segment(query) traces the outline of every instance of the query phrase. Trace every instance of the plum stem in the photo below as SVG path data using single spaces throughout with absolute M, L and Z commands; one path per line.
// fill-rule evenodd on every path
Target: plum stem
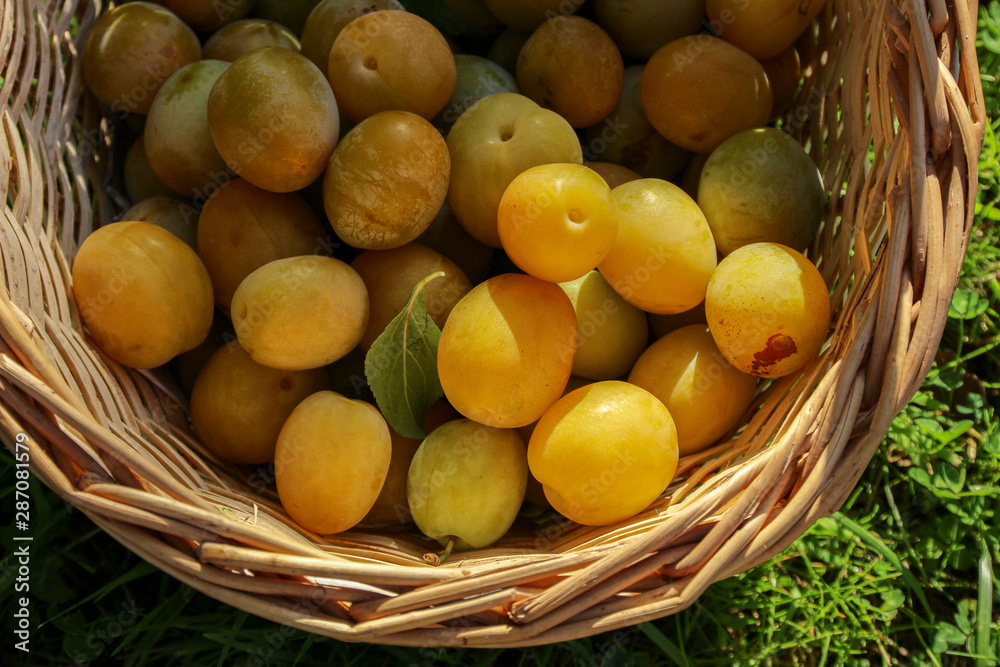
M 457 540 L 457 536 L 448 536 L 448 540 L 443 551 L 439 555 L 432 552 L 424 554 L 423 558 L 426 562 L 435 567 L 439 566 L 444 563 L 451 554 Z
M 444 549 L 439 556 L 440 560 L 439 564 L 443 564 L 451 554 L 456 543 L 457 537 L 452 535 L 453 536 L 449 536 L 448 541 Z

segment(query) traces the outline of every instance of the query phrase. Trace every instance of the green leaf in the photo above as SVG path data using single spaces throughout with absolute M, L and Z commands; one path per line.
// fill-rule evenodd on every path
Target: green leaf
M 887 622 L 892 620 L 897 615 L 897 611 L 906 601 L 904 592 L 900 589 L 894 588 L 889 591 L 881 594 L 883 600 L 883 604 L 880 610 L 881 614 L 882 620 Z
M 975 601 L 970 598 L 964 598 L 958 601 L 956 613 L 954 615 L 955 625 L 961 632 L 967 636 L 971 635 L 974 631 L 972 619 L 975 615 Z
M 936 436 L 941 433 L 942 433 L 943 429 L 939 422 L 933 419 L 926 417 L 922 417 L 914 420 L 914 422 L 919 428 L 928 433 Z
M 950 390 L 956 390 L 962 387 L 964 383 L 964 379 L 961 374 L 953 370 L 948 369 L 941 372 L 939 379 L 943 387 Z
M 996 208 L 991 202 L 987 207 L 977 201 L 976 208 L 976 214 L 987 219 L 1000 222 L 1000 208 Z
M 937 531 L 940 538 L 944 543 L 949 544 L 955 543 L 958 537 L 960 525 L 958 519 L 953 516 L 946 516 L 939 520 L 937 524 Z
M 937 631 L 933 639 L 932 649 L 938 653 L 942 653 L 948 650 L 950 646 L 965 644 L 966 639 L 966 635 L 953 625 L 946 622 L 939 622 Z
M 963 420 L 956 423 L 953 427 L 946 431 L 939 422 L 929 418 L 918 418 L 914 422 L 920 429 L 931 435 L 941 444 L 947 444 L 964 434 L 975 424 L 970 420 Z
M 1000 456 L 1000 431 L 997 431 L 986 436 L 982 444 L 984 450 L 995 456 Z
M 912 467 L 907 469 L 907 473 L 910 478 L 911 479 L 918 484 L 925 487 L 931 487 L 932 485 L 930 474 L 925 469 Z
M 979 316 L 989 308 L 989 301 L 986 299 L 981 299 L 978 293 L 966 290 L 959 290 L 954 294 L 951 306 L 948 313 L 948 318 L 968 320 Z
M 965 482 L 966 474 L 964 469 L 960 469 L 946 462 L 942 462 L 938 467 L 934 479 L 935 486 L 948 490 L 955 494 L 957 494 L 961 492 Z
M 426 410 L 443 395 L 437 371 L 437 350 L 441 332 L 426 310 L 423 288 L 433 279 L 444 276 L 444 272 L 436 272 L 423 280 L 413 289 L 406 305 L 373 343 L 365 359 L 365 372 L 379 408 L 393 430 L 404 437 L 423 439 L 426 435 L 423 426 Z

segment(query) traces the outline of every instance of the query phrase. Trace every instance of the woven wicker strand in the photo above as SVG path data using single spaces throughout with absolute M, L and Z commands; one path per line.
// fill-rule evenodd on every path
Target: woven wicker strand
M 0 223 L 3 281 L 0 297 L 0 425 L 7 449 L 15 451 L 14 434 L 27 434 L 32 473 L 134 553 L 203 593 L 268 619 L 339 639 L 403 645 L 528 646 L 582 637 L 677 613 L 693 603 L 710 584 L 775 557 L 816 521 L 842 506 L 890 426 L 930 369 L 962 263 L 974 207 L 978 158 L 984 130 L 983 100 L 974 46 L 976 3 L 963 0 L 832 0 L 799 43 L 806 83 L 783 126 L 804 144 L 819 166 L 831 195 L 826 220 L 810 252 L 831 288 L 836 322 L 820 358 L 798 375 L 774 381 L 757 397 L 744 426 L 727 442 L 681 461 L 679 477 L 652 508 L 624 524 L 594 529 L 554 519 L 522 520 L 499 544 L 432 567 L 421 558 L 433 545 L 415 532 L 352 531 L 327 537 L 309 534 L 286 516 L 272 491 L 253 487 L 197 443 L 188 431 L 183 400 L 162 375 L 122 368 L 101 354 L 83 332 L 69 279 L 72 258 L 88 232 L 113 218 L 124 202 L 104 180 L 114 169 L 115 118 L 103 113 L 82 89 L 79 60 L 83 36 L 101 9 L 96 0 L 0 0 L 0 53 L 2 57 L 0 183 L 7 204 Z

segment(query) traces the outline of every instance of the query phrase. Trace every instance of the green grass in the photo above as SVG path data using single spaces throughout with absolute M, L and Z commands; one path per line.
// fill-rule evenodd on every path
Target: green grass
M 1000 130 L 1000 95 L 994 77 L 1000 70 L 1000 1 L 980 9 L 980 54 L 991 120 L 981 165 L 980 203 L 960 286 L 934 368 L 916 397 L 899 416 L 842 510 L 818 523 L 779 557 L 746 573 L 712 586 L 690 610 L 658 621 L 588 639 L 521 651 L 402 649 L 342 644 L 274 624 L 221 605 L 164 575 L 124 549 L 51 492 L 36 484 L 32 490 L 32 656 L 24 664 L 360 665 L 786 665 L 997 665 L 1000 654 L 1000 523 L 1000 400 L 1000 153 L 995 136 Z M 0 563 L 0 587 L 5 628 L 11 628 L 16 562 L 8 555 Z M 13 506 L 13 464 L 9 456 L 0 456 L 0 507 Z M 0 540 L 6 550 L 15 532 L 13 524 L 0 528 Z

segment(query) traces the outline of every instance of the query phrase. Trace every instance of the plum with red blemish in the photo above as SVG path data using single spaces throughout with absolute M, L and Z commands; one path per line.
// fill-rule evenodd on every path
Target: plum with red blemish
M 742 372 L 765 378 L 781 377 L 799 371 L 817 356 L 825 340 L 830 324 L 831 312 L 828 288 L 817 268 L 802 254 L 788 247 L 772 243 L 756 243 L 739 248 L 724 259 L 710 279 L 705 304 L 706 317 L 713 337 L 726 359 Z

